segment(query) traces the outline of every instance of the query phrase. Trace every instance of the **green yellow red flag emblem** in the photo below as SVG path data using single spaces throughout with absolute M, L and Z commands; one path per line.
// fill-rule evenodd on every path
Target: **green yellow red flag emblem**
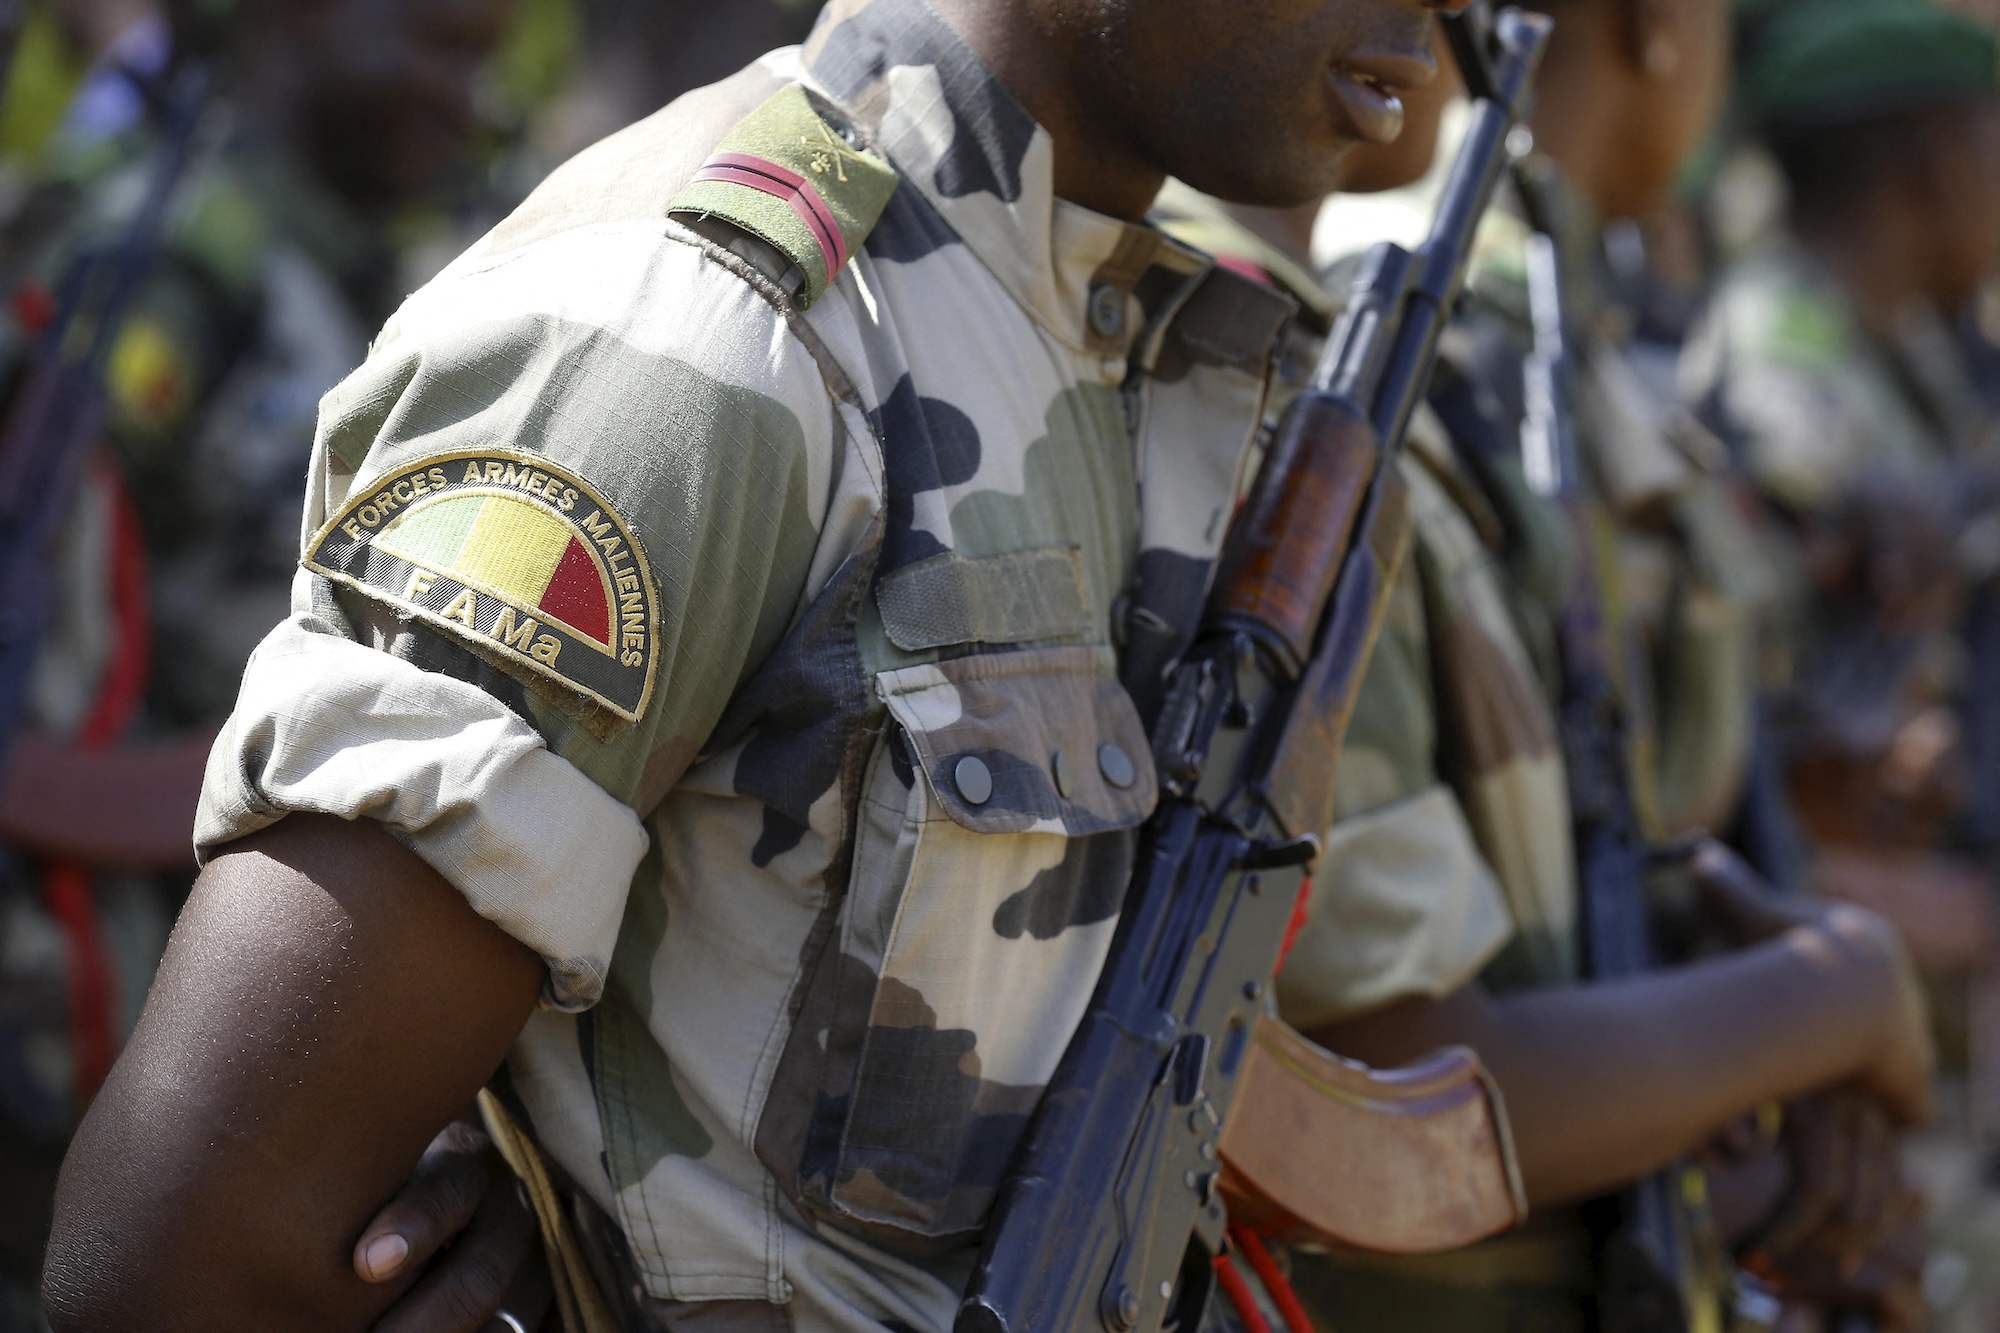
M 624 520 L 591 486 L 545 458 L 488 449 L 439 457 L 379 480 L 347 503 L 316 535 L 308 548 L 306 568 L 381 600 L 476 647 L 577 691 L 631 722 L 642 716 L 650 696 L 657 659 L 658 597 L 642 550 Z

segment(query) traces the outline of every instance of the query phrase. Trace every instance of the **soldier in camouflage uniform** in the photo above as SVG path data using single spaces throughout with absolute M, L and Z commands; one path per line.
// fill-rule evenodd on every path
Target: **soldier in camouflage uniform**
M 1515 437 L 1526 329 L 1522 224 L 1509 213 L 1488 224 L 1474 283 L 1478 314 L 1452 334 L 1457 363 L 1475 378 L 1446 375 L 1402 465 L 1412 498 L 1416 543 L 1360 703 L 1339 776 L 1342 811 L 1316 882 L 1312 918 L 1278 984 L 1281 1013 L 1337 1051 L 1395 1064 L 1447 1040 L 1475 1045 L 1507 1091 L 1527 1189 L 1539 1212 L 1526 1230 L 1449 1256 L 1298 1258 L 1300 1292 L 1332 1329 L 1582 1329 L 1597 1319 L 1593 1245 L 1570 1200 L 1612 1186 L 1698 1146 L 1728 1114 L 1665 1115 L 1624 1144 L 1624 1167 L 1612 1167 L 1590 1128 L 1726 1083 L 1732 1016 L 1714 1027 L 1701 1013 L 1728 963 L 1646 983 L 1645 1007 L 1619 1012 L 1633 986 L 1579 987 L 1578 898 L 1569 801 L 1552 697 L 1554 623 L 1578 552 L 1561 517 L 1526 486 Z M 1600 333 L 1586 347 L 1579 427 L 1626 535 L 1605 567 L 1608 580 L 1678 566 L 1690 573 L 1653 579 L 1654 597 L 1612 601 L 1649 638 L 1625 682 L 1627 691 L 1676 702 L 1680 727 L 1706 738 L 1670 760 L 1634 756 L 1637 772 L 1687 776 L 1651 786 L 1653 827 L 1730 814 L 1747 743 L 1749 611 L 1718 556 L 1720 486 L 1669 440 L 1670 415 L 1652 408 L 1609 338 Z M 1177 225 L 1282 283 L 1299 263 L 1179 197 L 1164 200 Z M 1599 106 L 1619 100 L 1588 72 L 1606 50 L 1571 28 L 1552 50 L 1542 95 L 1552 117 L 1587 88 Z M 1719 6 L 1655 28 L 1654 40 L 1677 43 L 1693 81 L 1717 69 Z M 1653 1082 L 1662 1052 L 1637 1036 L 1653 1020 L 1704 1049 L 1681 1074 Z M 1676 155 L 1663 153 L 1649 184 L 1592 177 L 1610 207 L 1635 207 L 1670 179 Z M 1775 1046 L 1809 1039 L 1800 1028 L 1760 1055 L 1763 1097 L 1803 1093 L 1811 1081 L 1786 1082 Z M 1675 115 L 1643 105 L 1606 134 L 1632 144 Z M 1691 1292 L 1693 1328 L 1716 1328 L 1722 1314 L 1713 1280 Z M 1640 674 L 1666 643 L 1707 670 Z M 1670 79 L 1650 79 L 1660 106 L 1705 102 Z M 1571 229 L 1582 253 L 1597 230 L 1587 219 Z M 1850 1195 L 1813 1240 L 1858 1220 L 1840 1215 Z M 1566 1051 L 1569 1060 L 1535 1058 L 1539 1040 Z M 1389 210 L 1341 208 L 1335 215 L 1382 219 Z M 1871 1215 L 1849 1234 L 1868 1234 L 1886 1219 Z M 1566 219 L 1586 211 L 1569 192 Z M 1781 1201 L 1765 1194 L 1755 1221 Z M 1743 1084 L 1740 1114 L 1758 1098 Z M 1796 1230 L 1796 1212 L 1772 1220 Z
M 1869 768 L 1946 710 L 1957 678 L 1953 591 L 1959 584 L 1948 479 L 1980 453 L 1991 429 L 1951 329 L 2000 255 L 2000 112 L 1993 31 L 1917 0 L 1885 0 L 1864 5 L 1790 4 L 1763 21 L 1745 81 L 1745 96 L 1792 183 L 1794 228 L 1744 257 L 1728 271 L 1683 366 L 1687 395 L 1723 434 L 1768 501 L 1772 552 L 1791 575 L 1770 670 L 1788 697 L 1794 758 L 1847 754 L 1855 767 Z M 1848 843 L 1857 835 L 1922 847 L 1933 784 L 1918 780 L 1914 811 L 1886 819 L 1882 807 L 1821 813 L 1815 832 Z M 1961 495 L 1975 473 L 1958 473 Z
M 1990 837 L 1993 785 L 1989 775 L 1993 736 L 1993 670 L 1966 652 L 1993 643 L 1990 582 L 1969 637 L 1960 616 L 1966 588 L 1994 569 L 1970 519 L 1990 497 L 1991 420 L 1979 401 L 1952 326 L 2000 255 L 2000 52 L 1991 29 L 1927 3 L 1793 3 L 1762 16 L 1748 49 L 1741 100 L 1781 166 L 1792 197 L 1786 227 L 1730 266 L 1682 365 L 1688 398 L 1721 433 L 1762 494 L 1769 564 L 1786 575 L 1765 659 L 1789 781 L 1811 837 L 1810 880 L 1819 891 L 1874 907 L 1895 921 L 1927 972 L 1947 1074 L 1973 1089 L 1953 1124 L 1929 1136 L 1925 1155 L 1965 1164 L 1991 1148 L 1996 1132 L 1992 869 L 1968 856 L 1959 817 Z M 1967 1164 L 1933 1177 L 1937 1241 L 1943 1249 L 1990 1248 L 1975 1220 L 1984 1206 Z
M 1948 998 L 1939 1013 L 1948 1048 L 1982 1065 L 1957 988 L 1992 957 L 1991 883 L 1971 859 L 1948 854 L 1964 802 L 1966 735 L 1960 719 L 1992 718 L 1988 668 L 1967 665 L 1963 594 L 1995 567 L 1968 520 L 1989 502 L 1992 428 L 1952 328 L 2000 256 L 2000 102 L 1993 31 L 1924 2 L 1891 0 L 1831 9 L 1795 2 L 1763 20 L 1745 76 L 1745 97 L 1792 185 L 1792 224 L 1730 268 L 1684 364 L 1687 394 L 1728 439 L 1765 499 L 1767 550 L 1787 580 L 1767 659 L 1793 791 L 1815 842 L 1812 875 L 1821 890 L 1878 907 L 1897 921 Z M 1989 777 L 1979 773 L 1973 799 L 1990 809 Z
M 1144 716 L 1191 629 L 1243 475 L 1290 302 L 1137 222 L 1169 166 L 1225 194 L 1310 198 L 1358 135 L 1394 133 L 1393 87 L 1425 78 L 1430 5 L 1408 0 L 1296 3 L 1247 25 L 1208 6 L 951 5 L 836 3 L 803 51 L 782 51 L 587 152 L 401 311 L 321 414 L 294 615 L 258 649 L 211 768 L 197 836 L 210 860 L 156 1002 L 72 1154 L 48 1287 L 62 1327 L 99 1327 L 174 1298 L 161 1270 L 214 1253 L 213 1227 L 251 1236 L 201 1293 L 209 1323 L 267 1321 L 273 1299 L 362 1325 L 384 1298 L 321 1264 L 506 1054 L 503 1100 L 547 1150 L 595 1272 L 629 1327 L 931 1329 L 947 1326 L 996 1186 L 1100 969 L 1154 785 Z M 252 1020 L 201 979 L 246 895 L 281 929 L 225 971 L 326 944 L 268 855 L 296 862 L 349 903 L 333 994 L 317 992 L 329 1044 L 365 1057 L 291 1064 L 288 1039 L 248 1058 L 289 1089 L 260 1110 L 229 1090 L 231 1070 L 173 1050 Z M 164 1058 L 184 1067 L 173 1102 L 230 1118 L 245 1150 L 207 1156 L 199 1197 L 128 1189 L 130 1162 L 186 1159 L 153 1072 Z M 360 1113 L 328 1120 L 314 1110 L 333 1089 Z M 166 996 L 218 1000 L 205 1017 Z M 1251 127 L 1306 127 L 1278 144 Z

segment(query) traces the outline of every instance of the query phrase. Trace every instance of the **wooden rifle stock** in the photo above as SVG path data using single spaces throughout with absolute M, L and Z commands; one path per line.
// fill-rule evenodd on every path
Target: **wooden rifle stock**
M 1402 1071 L 1376 1071 L 1326 1052 L 1280 1022 L 1266 1018 L 1255 1031 L 1221 1149 L 1225 1166 L 1221 1186 L 1232 1220 L 1287 1244 L 1305 1243 L 1399 1254 L 1431 1253 L 1461 1247 L 1521 1223 L 1528 1211 L 1498 1087 L 1471 1050 L 1453 1047 Z
M 1218 573 L 1208 612 L 1211 618 L 1245 626 L 1296 676 L 1311 656 L 1322 617 L 1351 545 L 1382 451 L 1370 422 L 1349 400 L 1316 392 L 1300 399 L 1284 418 L 1256 484 L 1238 516 L 1228 552 Z

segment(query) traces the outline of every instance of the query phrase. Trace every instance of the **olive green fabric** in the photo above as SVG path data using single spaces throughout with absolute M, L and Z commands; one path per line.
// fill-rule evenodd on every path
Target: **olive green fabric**
M 1741 87 L 1748 112 L 1767 130 L 1780 132 L 1832 125 L 2000 91 L 2000 39 L 1989 26 L 1924 0 L 1798 0 L 1767 18 L 1745 56 Z
M 763 160 L 805 178 L 839 227 L 844 253 L 852 256 L 875 226 L 897 185 L 896 171 L 876 156 L 858 151 L 816 111 L 802 87 L 788 84 L 729 132 L 716 149 L 718 154 L 739 154 Z M 822 295 L 834 277 L 824 245 L 790 201 L 749 185 L 698 178 L 677 193 L 668 212 L 679 217 L 718 216 L 779 248 L 805 276 L 805 288 L 795 299 L 802 310 Z

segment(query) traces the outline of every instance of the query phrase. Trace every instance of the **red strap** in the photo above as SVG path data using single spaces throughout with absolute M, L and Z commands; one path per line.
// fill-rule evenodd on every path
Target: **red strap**
M 76 737 L 79 748 L 96 749 L 113 744 L 125 730 L 142 704 L 150 667 L 150 590 L 143 531 L 132 496 L 118 467 L 101 453 L 91 461 L 90 483 L 101 488 L 111 507 L 112 549 L 110 592 L 116 640 L 90 714 Z
M 1282 944 L 1275 972 L 1281 972 L 1310 918 L 1310 902 L 1312 890 L 1312 881 L 1309 875 L 1303 877 L 1291 920 Z
M 1247 1282 L 1227 1255 L 1219 1255 L 1214 1262 L 1217 1277 L 1248 1333 L 1274 1333 L 1257 1304 Z
M 89 714 L 74 738 L 78 748 L 92 750 L 108 747 L 124 732 L 142 702 L 150 664 L 150 605 L 144 541 L 136 508 L 120 471 L 101 453 L 90 460 L 89 483 L 107 497 L 112 510 L 111 599 L 116 641 Z M 87 1106 L 102 1085 L 117 1054 L 119 979 L 109 959 L 89 874 L 79 865 L 58 864 L 47 867 L 43 879 L 44 902 L 63 932 L 67 958 L 67 1002 L 73 1066 L 73 1092 L 79 1106 Z
M 53 324 L 58 314 L 56 298 L 46 285 L 31 279 L 22 282 L 14 291 L 12 299 L 12 311 L 17 322 L 30 338 L 38 338 Z
M 73 1068 L 73 1090 L 79 1107 L 87 1106 L 102 1085 L 115 1057 L 116 1033 L 113 999 L 116 982 L 110 968 L 99 924 L 89 878 L 80 868 L 70 865 L 47 866 L 43 876 L 44 903 L 62 930 L 66 948 L 67 1001 Z
M 1314 1333 L 1314 1324 L 1260 1237 L 1254 1232 L 1240 1225 L 1232 1225 L 1229 1233 L 1234 1244 L 1245 1256 L 1285 1320 L 1291 1333 Z

